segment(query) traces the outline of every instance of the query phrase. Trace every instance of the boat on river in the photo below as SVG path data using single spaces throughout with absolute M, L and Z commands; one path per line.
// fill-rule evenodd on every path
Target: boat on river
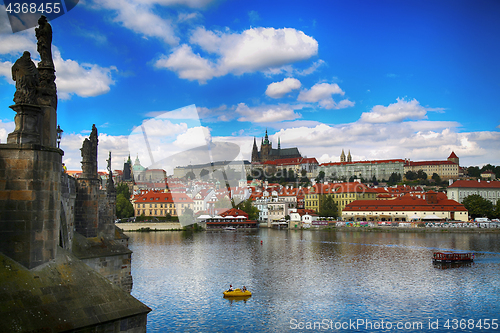
M 244 290 L 244 291 L 239 288 L 237 288 L 231 291 L 223 291 L 224 297 L 241 297 L 250 296 L 253 294 L 248 290 Z
M 227 231 L 236 231 L 236 228 L 235 227 L 227 226 L 229 227 L 225 227 L 224 230 Z
M 474 259 L 474 255 L 473 253 L 451 252 L 445 251 L 447 252 L 434 252 L 433 255 L 433 263 L 463 263 L 472 262 Z

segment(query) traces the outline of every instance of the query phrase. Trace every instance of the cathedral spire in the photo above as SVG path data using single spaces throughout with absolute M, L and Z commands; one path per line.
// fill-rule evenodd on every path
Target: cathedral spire
M 254 141 L 252 151 L 251 161 L 254 162 L 259 162 L 259 156 L 258 149 L 256 143 L 256 139 L 254 136 Z
M 266 128 L 264 143 L 265 145 L 269 144 L 269 141 L 267 129 Z

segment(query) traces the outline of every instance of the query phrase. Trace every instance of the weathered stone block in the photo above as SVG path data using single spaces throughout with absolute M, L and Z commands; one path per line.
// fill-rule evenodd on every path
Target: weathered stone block
M 7 200 L 26 201 L 30 201 L 34 200 L 35 196 L 35 195 L 34 191 L 26 190 L 12 190 L 10 191 L 9 192 L 9 196 Z

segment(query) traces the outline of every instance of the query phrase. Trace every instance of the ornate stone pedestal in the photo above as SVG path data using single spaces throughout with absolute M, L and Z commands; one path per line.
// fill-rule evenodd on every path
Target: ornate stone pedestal
M 7 143 L 14 144 L 41 144 L 41 139 L 40 134 L 42 131 L 43 112 L 40 106 L 36 105 L 20 103 L 9 107 L 18 113 L 17 114 L 14 119 L 15 123 L 15 130 L 7 136 Z

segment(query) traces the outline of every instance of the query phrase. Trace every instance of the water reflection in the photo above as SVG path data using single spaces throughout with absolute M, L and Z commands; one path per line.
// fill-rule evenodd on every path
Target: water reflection
M 500 313 L 500 280 L 498 276 L 500 265 L 500 243 L 498 234 L 385 233 L 261 230 L 231 233 L 217 232 L 186 233 L 180 232 L 146 233 L 130 233 L 130 246 L 133 251 L 134 296 L 153 308 L 148 320 L 148 331 L 211 331 L 224 332 L 241 331 L 291 331 L 291 320 L 304 321 L 327 320 L 338 321 L 362 319 L 400 321 L 414 320 L 428 323 L 429 319 L 462 318 L 493 318 Z M 477 253 L 474 265 L 453 269 L 436 269 L 432 263 L 432 253 L 436 250 L 459 250 Z M 222 293 L 230 284 L 237 286 L 245 285 L 253 294 L 249 300 L 231 300 L 222 298 Z

